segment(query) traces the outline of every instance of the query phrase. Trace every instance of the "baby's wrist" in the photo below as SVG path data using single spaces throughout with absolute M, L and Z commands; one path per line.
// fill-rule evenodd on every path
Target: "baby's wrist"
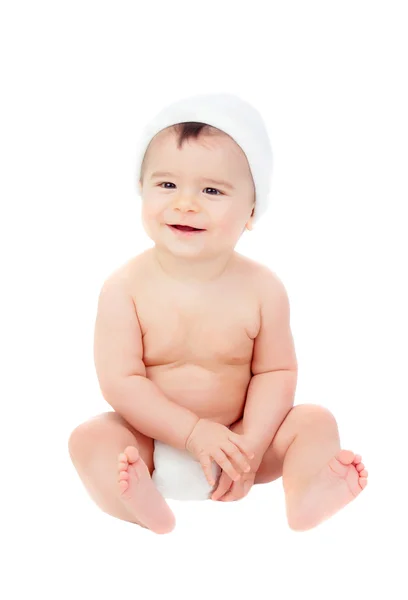
M 251 447 L 255 455 L 253 459 L 247 459 L 251 467 L 251 472 L 256 472 L 258 469 L 261 463 L 266 450 L 253 437 L 252 439 L 250 435 L 246 434 L 247 439 L 251 443 Z M 245 435 L 244 428 L 243 418 L 239 419 L 241 420 L 235 422 L 230 428 L 233 432 L 241 435 Z
M 190 430 L 190 431 L 185 439 L 185 443 L 184 446 L 187 451 L 188 449 L 188 445 L 191 437 L 197 425 L 201 420 L 199 417 L 196 417 L 193 427 Z

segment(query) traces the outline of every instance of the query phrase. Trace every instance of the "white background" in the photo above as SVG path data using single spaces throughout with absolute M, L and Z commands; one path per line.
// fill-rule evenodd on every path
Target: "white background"
M 166 594 L 183 598 L 313 598 L 406 597 L 406 498 L 407 326 L 407 120 L 407 22 L 404 2 L 321 1 L 297 2 L 94 2 L 3 2 L 0 14 L 1 96 L 1 343 L 2 578 L 3 598 L 158 598 Z M 67 440 L 74 426 L 110 408 L 100 394 L 93 363 L 93 330 L 97 298 L 102 283 L 114 269 L 153 244 L 140 224 L 140 201 L 135 194 L 134 165 L 137 138 L 143 125 L 168 102 L 197 92 L 234 92 L 258 107 L 267 124 L 275 156 L 271 208 L 253 232 L 246 232 L 235 249 L 273 268 L 288 289 L 299 368 L 296 404 L 312 402 L 327 406 L 337 417 L 343 446 L 361 454 L 369 472 L 369 485 L 356 501 L 319 528 L 298 534 L 286 527 L 282 481 L 255 487 L 247 498 L 234 504 L 169 502 L 177 517 L 177 528 L 171 535 L 159 536 L 102 513 L 87 495 L 68 456 Z

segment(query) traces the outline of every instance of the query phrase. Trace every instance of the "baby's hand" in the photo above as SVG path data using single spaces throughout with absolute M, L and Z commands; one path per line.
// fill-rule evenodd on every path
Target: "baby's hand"
M 186 443 L 186 449 L 200 462 L 207 479 L 211 486 L 215 485 L 211 469 L 211 461 L 212 459 L 230 476 L 232 480 L 237 481 L 240 477 L 240 473 L 246 473 L 250 471 L 251 467 L 246 458 L 252 459 L 254 456 L 251 445 L 244 436 L 233 432 L 224 425 L 205 419 L 200 419 L 195 426 Z M 234 467 L 228 458 L 232 458 L 238 467 Z
M 225 502 L 238 500 L 243 498 L 247 495 L 254 484 L 256 473 L 252 471 L 243 475 L 239 481 L 233 481 L 223 470 L 217 486 L 217 488 L 212 492 L 211 499 L 215 501 L 221 501 Z

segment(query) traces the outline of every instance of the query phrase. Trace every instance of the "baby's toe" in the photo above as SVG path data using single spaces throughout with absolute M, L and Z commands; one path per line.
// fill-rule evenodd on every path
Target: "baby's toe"
M 133 463 L 137 461 L 139 458 L 139 453 L 137 448 L 133 446 L 128 446 L 125 450 L 124 452 L 129 462 L 129 463 Z
M 367 478 L 361 477 L 360 477 L 358 481 L 359 484 L 362 489 L 364 489 L 366 487 L 367 483 Z
M 368 471 L 364 469 L 365 470 L 363 470 L 359 473 L 359 477 L 363 478 L 367 478 L 368 474 Z
M 129 480 L 129 473 L 126 471 L 120 471 L 119 474 L 119 481 L 125 480 Z
M 363 463 L 359 463 L 355 465 L 356 470 L 359 472 L 363 471 L 365 467 Z
M 126 455 L 127 454 L 122 453 L 118 456 L 119 465 L 121 463 L 125 463 L 125 465 L 128 461 L 128 459 Z
M 362 456 L 357 454 L 356 453 L 354 460 L 352 461 L 356 464 L 360 463 L 362 460 Z
M 122 480 L 120 481 L 119 482 L 119 486 L 120 490 L 122 493 L 126 491 L 127 490 L 129 485 L 127 480 Z
M 341 463 L 345 465 L 349 465 L 353 462 L 355 458 L 355 454 L 351 451 L 347 450 L 341 450 L 337 456 L 337 458 Z
M 123 455 L 119 455 L 118 470 L 120 472 L 127 472 L 127 471 L 129 464 L 125 456 L 126 455 L 121 454 Z

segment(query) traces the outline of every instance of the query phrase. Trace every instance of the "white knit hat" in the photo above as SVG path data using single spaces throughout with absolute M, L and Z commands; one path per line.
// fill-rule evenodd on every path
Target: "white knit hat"
M 255 185 L 256 197 L 254 216 L 254 223 L 258 221 L 267 208 L 271 183 L 272 165 L 272 150 L 265 124 L 259 112 L 251 105 L 236 95 L 224 93 L 214 93 L 191 96 L 172 103 L 161 110 L 143 130 L 137 149 L 136 174 L 137 195 L 142 195 L 138 184 L 140 179 L 142 162 L 146 151 L 153 137 L 160 131 L 175 124 L 189 121 L 206 123 L 219 129 L 226 133 L 241 147 L 247 158 Z

